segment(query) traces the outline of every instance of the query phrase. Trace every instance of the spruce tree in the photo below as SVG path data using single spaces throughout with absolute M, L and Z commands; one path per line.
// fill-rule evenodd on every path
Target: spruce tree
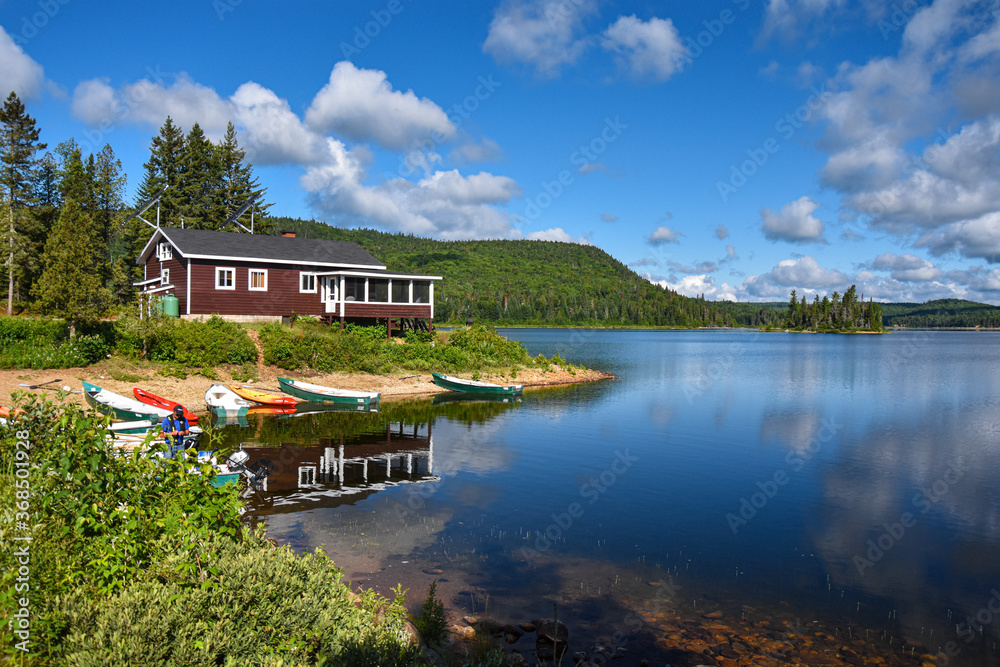
M 98 237 L 98 231 L 92 217 L 77 200 L 68 199 L 64 203 L 58 220 L 47 241 L 43 258 L 44 270 L 35 286 L 34 291 L 39 307 L 45 311 L 64 318 L 68 321 L 71 336 L 75 335 L 77 325 L 96 322 L 106 311 L 110 296 L 101 279 L 104 260 Z
M 104 277 L 106 283 L 110 279 L 110 267 L 116 255 L 116 220 L 122 217 L 124 206 L 124 190 L 126 183 L 126 178 L 121 169 L 121 163 L 115 156 L 110 145 L 106 145 L 94 158 L 92 178 L 93 208 L 93 216 L 100 239 L 105 260 L 104 265 L 109 271 Z
M 185 139 L 182 131 L 168 115 L 159 133 L 151 142 L 151 151 L 150 160 L 144 166 L 144 176 L 137 194 L 137 204 L 141 204 L 153 196 L 164 186 L 170 186 L 160 199 L 160 225 L 165 226 L 180 226 L 180 221 L 183 198 L 181 190 L 185 161 Z
M 221 164 L 223 184 L 222 199 L 224 211 L 223 223 L 252 197 L 257 197 L 253 207 L 254 233 L 267 234 L 273 228 L 273 224 L 267 216 L 267 212 L 273 204 L 265 202 L 266 188 L 260 186 L 259 181 L 254 175 L 252 165 L 245 163 L 246 153 L 239 145 L 235 128 L 232 122 L 228 122 L 225 138 L 217 145 L 217 154 Z M 234 225 L 224 231 L 241 232 L 240 228 Z M 241 218 L 240 223 L 249 228 L 249 223 Z M 245 214 L 248 221 L 250 214 Z
M 199 229 L 217 230 L 225 219 L 222 197 L 223 187 L 222 167 L 217 155 L 215 146 L 205 135 L 199 124 L 195 123 L 186 138 L 183 176 L 180 190 L 183 199 L 182 212 L 185 227 Z
M 15 257 L 19 243 L 19 226 L 16 216 L 21 210 L 35 202 L 35 182 L 37 166 L 36 153 L 48 145 L 39 142 L 40 131 L 36 126 L 34 118 L 27 114 L 16 93 L 11 92 L 0 110 L 0 186 L 6 199 L 8 255 L 7 265 L 8 281 L 7 315 L 12 315 L 16 269 Z

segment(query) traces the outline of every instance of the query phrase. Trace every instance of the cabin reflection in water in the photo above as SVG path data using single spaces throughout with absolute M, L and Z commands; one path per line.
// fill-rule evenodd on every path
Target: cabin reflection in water
M 252 460 L 267 458 L 274 464 L 273 472 L 265 479 L 252 503 L 259 514 L 282 513 L 322 507 L 333 507 L 351 503 L 395 485 L 440 481 L 441 477 L 433 475 L 433 441 L 430 423 L 405 424 L 399 422 L 385 424 L 385 428 L 366 433 L 320 439 L 317 445 L 282 444 L 279 448 L 245 446 Z

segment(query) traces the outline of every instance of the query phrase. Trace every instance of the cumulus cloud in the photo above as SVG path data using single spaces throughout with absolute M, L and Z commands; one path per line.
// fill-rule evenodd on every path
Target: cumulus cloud
M 668 243 L 680 243 L 680 237 L 684 235 L 681 232 L 674 230 L 667 226 L 658 226 L 646 240 L 651 245 L 662 245 Z
M 901 281 L 913 281 L 917 282 L 935 280 L 942 276 L 943 272 L 927 260 L 908 253 L 903 255 L 899 255 L 892 253 L 883 253 L 877 257 L 869 265 L 872 270 L 879 271 L 888 271 L 893 279 Z
M 716 300 L 737 301 L 736 289 L 730 285 L 724 282 L 719 286 L 711 275 L 688 275 L 678 281 L 662 280 L 653 283 L 659 286 L 689 297 L 701 297 L 703 294 L 706 300 Z
M 13 90 L 22 101 L 36 98 L 40 96 L 45 84 L 44 69 L 29 56 L 23 50 L 1 26 L 0 29 L 0 63 L 4 63 L 0 70 L 0 90 L 4 99 Z
M 992 264 L 1000 263 L 1000 212 L 992 212 L 972 220 L 952 223 L 940 230 L 927 233 L 914 242 L 917 247 L 926 247 L 932 255 L 939 256 L 955 251 L 968 258 L 982 258 Z
M 820 266 L 815 258 L 807 255 L 797 259 L 790 259 L 781 261 L 767 273 L 749 277 L 743 282 L 743 287 L 750 296 L 772 298 L 786 298 L 792 288 L 801 291 L 834 289 L 843 290 L 851 285 L 851 278 L 836 269 L 825 269 Z
M 468 141 L 459 146 L 451 151 L 448 155 L 449 160 L 453 163 L 461 164 L 497 162 L 504 158 L 504 151 L 493 139 L 485 138 L 479 142 Z
M 562 66 L 576 62 L 588 45 L 587 40 L 580 37 L 583 20 L 589 15 L 596 12 L 597 0 L 508 0 L 497 9 L 490 24 L 487 38 L 482 49 L 499 62 L 523 63 L 534 67 L 541 77 L 551 78 L 559 75 Z
M 601 42 L 603 48 L 617 54 L 619 65 L 630 73 L 633 78 L 640 80 L 665 81 L 678 71 L 688 53 L 680 38 L 678 31 L 670 19 L 662 19 L 654 17 L 645 22 L 632 15 L 621 17 L 607 28 L 602 37 Z
M 786 241 L 794 243 L 803 243 L 826 242 L 823 237 L 824 227 L 823 223 L 812 214 L 819 205 L 806 195 L 799 199 L 783 206 L 778 213 L 766 207 L 761 209 L 762 226 L 765 237 L 773 241 Z
M 181 74 L 168 85 L 161 74 L 116 89 L 106 80 L 98 79 L 82 82 L 73 93 L 72 106 L 75 115 L 95 128 L 127 123 L 159 128 L 168 114 L 183 128 L 198 121 L 209 135 L 220 137 L 230 119 L 236 126 L 250 163 L 300 166 L 305 171 L 298 180 L 318 218 L 448 239 L 521 237 L 512 216 L 501 208 L 524 193 L 513 179 L 484 172 L 464 176 L 457 170 L 435 170 L 442 158 L 434 152 L 424 155 L 422 179 L 415 181 L 393 176 L 378 185 L 369 185 L 367 168 L 376 157 L 365 145 L 350 148 L 343 141 L 369 139 L 384 150 L 401 149 L 422 133 L 440 133 L 441 139 L 456 136 L 455 128 L 437 105 L 412 93 L 394 91 L 382 71 L 358 69 L 348 63 L 335 66 L 328 84 L 316 95 L 303 121 L 277 93 L 253 82 L 243 83 L 229 99 Z M 479 144 L 467 143 L 457 148 L 457 159 L 483 159 L 500 149 L 495 143 L 485 139 Z M 339 131 L 341 138 L 327 135 Z
M 726 239 L 730 236 L 730 232 L 726 226 L 719 224 L 714 232 L 717 239 L 722 240 Z
M 590 240 L 585 237 L 574 238 L 567 232 L 559 227 L 542 230 L 528 233 L 525 237 L 528 240 L 552 241 L 585 245 L 591 245 Z
M 373 141 L 388 149 L 403 150 L 418 140 L 434 135 L 446 140 L 455 137 L 456 128 L 447 115 L 438 105 L 426 98 L 418 98 L 412 90 L 407 92 L 393 91 L 384 71 L 360 69 L 347 61 L 341 61 L 334 66 L 328 83 L 317 93 L 305 115 L 306 126 L 319 132 L 332 132 L 357 141 Z

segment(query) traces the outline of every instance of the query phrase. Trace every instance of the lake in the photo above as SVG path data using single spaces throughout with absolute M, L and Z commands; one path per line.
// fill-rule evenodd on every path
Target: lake
M 290 419 L 256 418 L 223 431 L 232 444 L 241 439 L 253 459 L 266 456 L 276 463 L 267 488 L 251 500 L 250 515 L 266 522 L 270 536 L 301 551 L 323 547 L 354 582 L 390 595 L 397 582 L 409 589 L 408 602 L 416 609 L 433 580 L 449 608 L 517 624 L 556 613 L 570 628 L 570 652 L 609 644 L 629 650 L 616 664 L 746 664 L 757 655 L 761 663 L 862 664 L 880 657 L 887 664 L 1000 665 L 1000 428 L 1000 333 L 903 331 L 881 336 L 762 333 L 750 331 L 640 331 L 513 329 L 500 332 L 523 343 L 531 354 L 561 355 L 572 363 L 612 372 L 617 380 L 525 392 L 520 402 L 384 401 L 378 414 L 332 412 Z

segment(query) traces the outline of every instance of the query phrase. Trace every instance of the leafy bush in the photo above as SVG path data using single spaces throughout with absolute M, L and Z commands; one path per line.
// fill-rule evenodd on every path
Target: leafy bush
M 101 323 L 88 329 L 81 329 L 77 336 L 70 340 L 67 322 L 62 320 L 45 318 L 0 317 L 0 368 L 29 368 L 36 369 L 65 368 L 88 365 L 104 358 L 113 349 L 114 329 L 107 323 Z
M 176 359 L 179 363 L 189 366 L 214 366 L 222 364 L 242 364 L 256 361 L 257 355 L 256 348 L 243 327 L 238 324 L 224 320 L 220 317 L 214 315 L 205 322 L 180 320 L 176 325 Z
M 0 513 L 0 541 L 15 546 L 14 538 L 30 535 L 31 664 L 89 665 L 410 664 L 415 652 L 405 639 L 403 599 L 388 601 L 370 592 L 355 597 L 341 582 L 342 573 L 321 554 L 299 558 L 289 548 L 275 549 L 262 536 L 241 527 L 238 491 L 233 487 L 213 488 L 211 468 L 190 461 L 118 456 L 108 443 L 105 421 L 75 405 L 58 405 L 20 394 L 14 402 L 24 411 L 7 429 L 0 429 L 0 503 L 15 511 Z M 18 607 L 15 583 L 19 565 L 13 548 L 0 551 L 0 614 L 9 619 Z M 19 655 L 11 625 L 0 625 L 0 654 Z

